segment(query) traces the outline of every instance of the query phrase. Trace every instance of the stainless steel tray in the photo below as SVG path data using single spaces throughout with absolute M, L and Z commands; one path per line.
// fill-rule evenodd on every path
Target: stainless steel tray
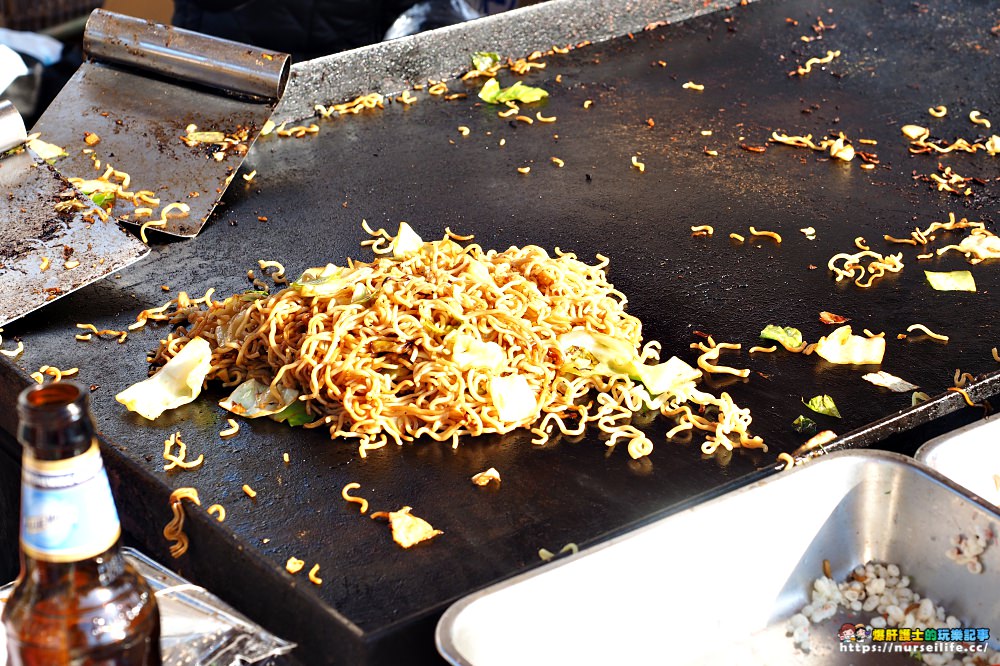
M 993 505 L 1000 507 L 1000 417 L 981 420 L 931 440 L 921 446 L 916 453 L 917 459 Z
M 837 633 L 841 616 L 813 627 L 810 654 L 797 650 L 785 632 L 786 620 L 805 605 L 814 580 L 822 575 L 822 561 L 829 559 L 835 580 L 844 580 L 854 566 L 873 559 L 896 563 L 911 576 L 913 590 L 938 602 L 969 626 L 1000 625 L 1000 546 L 993 544 L 982 556 L 984 571 L 977 576 L 946 558 L 950 537 L 999 522 L 1000 514 L 932 470 L 899 454 L 868 451 L 836 453 L 822 460 L 770 478 L 656 522 L 627 535 L 476 593 L 456 603 L 443 615 L 436 632 L 439 650 L 451 664 L 485 666 L 496 664 L 686 664 L 690 663 L 845 664 L 859 660 L 859 654 L 839 651 Z M 912 656 L 878 655 L 879 664 L 912 663 Z

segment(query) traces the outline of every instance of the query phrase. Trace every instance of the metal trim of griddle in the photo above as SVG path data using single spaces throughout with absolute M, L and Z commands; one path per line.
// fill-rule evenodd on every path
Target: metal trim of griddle
M 513 55 L 519 53 L 507 43 L 523 44 L 520 54 L 555 44 L 573 43 L 591 36 L 573 33 L 573 26 L 585 25 L 588 20 L 601 31 L 608 22 L 626 20 L 635 4 L 634 0 L 591 2 L 576 0 L 560 0 L 504 15 L 335 56 L 295 66 L 284 101 L 276 112 L 276 120 L 308 117 L 313 114 L 313 102 L 339 101 L 374 90 L 385 92 L 406 88 L 406 84 L 464 69 L 473 34 L 496 35 L 495 41 L 476 44 L 476 48 L 498 48 L 498 42 Z M 234 571 L 239 567 L 233 566 L 236 587 L 246 586 L 256 573 L 268 582 L 285 583 L 271 560 L 236 541 L 230 530 L 199 514 L 192 518 L 190 527 L 193 546 L 211 540 L 214 545 L 232 545 L 227 551 L 235 555 L 237 548 L 249 571 Z M 890 417 L 895 432 L 902 416 L 917 414 L 930 418 L 958 410 L 964 403 L 959 395 L 942 394 L 929 403 Z M 721 3 L 705 7 L 697 0 L 680 3 L 667 3 L 656 0 L 641 8 L 652 12 L 652 6 L 663 11 L 657 18 L 668 16 L 677 21 L 720 9 Z M 690 497 L 687 501 L 664 510 L 668 514 L 774 473 L 775 469 L 763 468 L 719 486 L 709 493 Z M 162 511 L 166 495 L 161 492 L 163 483 L 157 479 L 155 496 L 142 498 L 140 489 L 121 482 L 116 488 L 143 509 Z M 141 479 L 154 480 L 153 475 L 112 442 L 106 447 L 113 452 L 111 466 L 118 466 Z M 28 382 L 26 374 L 4 359 L 0 364 L 0 377 L 9 375 L 12 366 L 20 384 L 0 384 L 0 395 L 7 399 L 16 396 L 16 389 Z M 371 644 L 387 636 L 394 629 L 413 620 L 412 616 L 396 618 L 384 628 L 365 634 L 366 650 L 372 649 Z M 313 611 L 321 611 L 325 606 L 307 586 L 294 595 L 296 609 L 306 606 Z M 550 31 L 559 29 L 563 10 L 574 10 L 587 15 L 594 6 L 615 16 L 568 17 L 566 32 L 553 36 Z M 521 28 L 530 34 L 530 27 L 538 27 L 539 42 L 525 43 L 523 34 L 507 35 L 504 30 L 522 22 Z M 439 61 L 406 62 L 407 58 L 422 56 L 418 51 L 440 45 Z M 640 30 L 647 16 L 636 13 L 632 30 Z M 454 46 L 467 31 L 470 37 L 457 48 L 435 42 L 450 40 Z M 306 626 L 318 614 L 296 618 L 296 623 Z M 0 415 L 0 423 L 11 430 L 11 414 Z M 317 86 L 323 86 L 323 97 L 314 96 Z M 860 442 L 853 433 L 849 433 L 844 440 Z M 637 525 L 633 523 L 621 527 L 623 532 Z M 257 617 L 263 614 L 257 609 L 248 609 Z M 652 520 L 664 514 L 658 513 L 642 521 Z M 435 612 L 422 615 L 424 622 Z M 867 440 L 862 445 L 871 445 L 876 440 Z M 871 431 L 868 426 L 857 431 Z M 629 30 L 623 27 L 618 35 Z
M 494 51 L 502 45 L 502 56 L 525 56 L 536 50 L 584 42 L 598 43 L 633 32 L 638 32 L 654 22 L 675 23 L 730 7 L 719 0 L 700 2 L 689 0 L 650 0 L 646 2 L 631 0 L 549 0 L 541 3 L 414 35 L 304 62 L 293 64 L 287 89 L 274 113 L 275 123 L 292 122 L 315 115 L 315 104 L 341 101 L 372 92 L 394 94 L 430 79 L 448 79 L 470 69 L 470 54 L 479 51 Z

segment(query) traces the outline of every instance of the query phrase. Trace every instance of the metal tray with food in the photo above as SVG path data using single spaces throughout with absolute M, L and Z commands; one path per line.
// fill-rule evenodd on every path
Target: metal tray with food
M 21 357 L 0 361 L 0 405 L 13 406 L 17 388 L 42 367 L 79 370 L 107 445 L 105 457 L 128 530 L 161 561 L 171 558 L 162 531 L 171 518 L 169 495 L 180 486 L 197 488 L 204 510 L 217 503 L 227 509 L 224 522 L 185 501 L 188 551 L 172 562 L 184 576 L 211 589 L 275 633 L 296 641 L 309 662 L 392 663 L 434 658 L 432 627 L 446 606 L 470 592 L 539 566 L 539 548 L 586 547 L 758 479 L 811 437 L 794 428 L 832 430 L 863 447 L 965 405 L 965 395 L 950 391 L 956 366 L 980 378 L 963 389 L 977 403 L 996 385 L 997 296 L 1000 282 L 995 260 L 970 265 L 961 252 L 938 250 L 995 229 L 997 160 L 985 150 L 911 154 L 944 137 L 985 146 L 992 133 L 966 116 L 1000 107 L 990 7 L 943 1 L 918 12 L 909 1 L 847 0 L 830 9 L 819 0 L 764 2 L 728 8 L 696 2 L 562 1 L 296 66 L 274 131 L 258 140 L 212 220 L 193 241 L 154 243 L 151 258 L 51 305 L 3 331 L 25 341 Z M 498 256 L 512 247 L 568 252 L 628 299 L 624 310 L 641 322 L 642 342 L 660 341 L 662 362 L 673 357 L 708 370 L 728 364 L 738 375 L 707 372 L 698 389 L 749 411 L 748 442 L 759 435 L 769 449 L 706 444 L 705 434 L 676 430 L 676 420 L 652 410 L 631 423 L 649 439 L 653 451 L 611 442 L 596 422 L 578 437 L 554 432 L 543 446 L 527 428 L 457 440 L 393 443 L 360 456 L 357 438 L 234 415 L 219 406 L 236 388 L 222 383 L 220 363 L 199 398 L 150 421 L 128 411 L 114 397 L 146 376 L 163 339 L 187 337 L 165 321 L 135 327 L 137 313 L 206 294 L 224 310 L 245 302 L 300 299 L 269 276 L 280 261 L 290 282 L 325 280 L 323 266 L 374 261 L 361 220 L 395 235 L 401 221 L 441 249 L 446 228 Z M 375 513 L 407 507 L 443 534 L 411 548 L 399 548 L 386 524 L 371 520 L 340 494 L 352 482 Z M 548 97 L 511 109 L 479 98 L 490 77 L 455 77 L 474 51 L 501 53 L 498 88 L 542 88 Z M 825 338 L 870 350 L 885 345 L 881 365 L 839 364 L 759 338 L 767 326 L 793 349 L 793 327 L 811 344 Z M 899 376 L 935 398 L 914 408 L 912 391 L 897 393 L 861 379 L 880 370 Z M 924 272 L 970 271 L 978 291 L 935 291 Z M 164 443 L 179 431 L 196 469 L 165 469 Z M 937 163 L 971 179 L 969 196 L 936 189 Z M 816 150 L 769 141 L 774 132 L 812 137 Z M 493 466 L 503 479 L 480 488 L 469 479 Z M 907 140 L 900 127 L 922 123 L 934 137 Z M 715 408 L 691 403 L 689 421 L 715 418 Z M 398 340 L 377 352 L 401 357 L 417 348 Z M 842 278 L 853 255 L 865 265 L 865 275 Z M 454 323 L 428 322 L 428 335 L 447 335 Z M 940 44 L 956 45 L 945 66 L 937 66 Z M 950 115 L 934 119 L 926 110 L 942 103 Z M 11 432 L 12 410 L 1 410 L 0 423 Z M 122 344 L 97 331 L 129 332 Z M 833 336 L 842 325 L 852 325 L 855 338 Z M 849 162 L 841 130 L 858 154 Z M 356 306 L 377 300 L 361 289 Z
M 906 457 L 891 452 L 838 452 L 816 463 L 759 482 L 482 591 L 455 604 L 443 616 L 437 631 L 439 649 L 454 665 L 658 663 L 685 664 L 757 663 L 778 664 L 846 664 L 877 658 L 880 664 L 912 663 L 915 652 L 938 641 L 914 640 L 910 653 L 867 635 L 842 646 L 840 631 L 845 623 L 875 628 L 920 627 L 920 618 L 897 620 L 881 617 L 878 606 L 852 612 L 849 600 L 834 601 L 826 619 L 793 636 L 794 616 L 815 599 L 814 582 L 829 573 L 846 595 L 852 582 L 866 578 L 865 563 L 878 562 L 887 569 L 868 571 L 869 591 L 878 573 L 905 598 L 904 587 L 944 608 L 944 624 L 975 628 L 992 628 L 982 653 L 966 652 L 991 664 L 1000 658 L 995 626 L 1000 617 L 1000 603 L 995 592 L 1000 582 L 1000 547 L 996 540 L 1000 514 L 939 474 Z M 971 537 L 987 533 L 989 544 L 978 556 L 982 571 L 977 574 L 949 558 L 954 536 Z M 865 607 L 865 601 L 887 591 L 851 595 Z M 946 653 L 924 653 L 925 663 Z M 830 588 L 825 580 L 816 589 Z
M 915 455 L 917 459 L 994 505 L 1000 506 L 1000 448 L 997 444 L 1000 439 L 1000 420 L 994 416 L 985 418 L 929 441 L 919 448 Z

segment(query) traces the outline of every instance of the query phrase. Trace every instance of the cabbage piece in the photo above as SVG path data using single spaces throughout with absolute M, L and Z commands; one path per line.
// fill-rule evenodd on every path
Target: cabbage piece
M 89 196 L 95 205 L 102 208 L 109 203 L 114 203 L 116 196 L 116 192 L 102 192 L 90 194 Z
M 815 347 L 815 352 L 827 361 L 837 364 L 880 364 L 883 359 L 885 348 L 885 337 L 867 337 L 852 335 L 851 325 L 844 325 L 834 330 L 831 334 L 820 338 Z
M 388 513 L 388 517 L 392 533 L 393 540 L 403 548 L 407 549 L 418 543 L 429 539 L 444 533 L 440 530 L 434 529 L 427 521 L 412 514 L 411 506 L 404 506 L 401 510 Z
M 374 273 L 370 267 L 362 267 L 349 271 L 333 264 L 328 264 L 321 268 L 317 267 L 308 269 L 294 282 L 289 286 L 305 297 L 328 297 L 337 299 L 341 303 L 363 303 L 369 301 L 373 296 L 362 283 Z
M 761 331 L 759 338 L 771 340 L 778 342 L 788 351 L 801 351 L 804 345 L 802 333 L 798 329 L 791 327 L 782 327 L 777 325 L 769 324 Z
M 423 239 L 405 222 L 401 222 L 397 234 L 393 240 L 391 245 L 393 257 L 397 259 L 404 259 L 418 253 L 423 245 Z
M 659 395 L 665 393 L 677 393 L 682 387 L 693 388 L 702 375 L 700 370 L 696 369 L 677 357 L 672 357 L 665 362 L 654 365 L 640 365 L 636 366 L 638 377 L 652 395 Z
M 27 147 L 41 159 L 51 164 L 56 160 L 60 158 L 68 155 L 64 148 L 48 142 L 43 141 L 37 137 L 26 142 Z
M 505 377 L 492 377 L 490 383 L 490 392 L 491 398 L 501 420 L 508 423 L 518 423 L 533 417 L 537 411 L 537 397 L 524 377 L 519 375 L 512 375 Z
M 82 180 L 74 179 L 72 182 L 75 187 L 85 194 L 89 196 L 99 192 L 106 193 L 116 193 L 118 189 L 118 185 L 109 181 L 96 179 L 88 180 Z
M 479 368 L 497 371 L 503 366 L 506 356 L 501 346 L 494 342 L 483 342 L 472 336 L 464 333 L 455 333 L 449 336 L 451 344 L 452 360 L 458 365 L 461 370 L 468 370 L 474 368 Z
M 833 399 L 828 395 L 813 396 L 808 402 L 803 399 L 802 401 L 808 408 L 817 413 L 838 418 L 842 418 L 840 413 Z
M 877 386 L 887 388 L 894 392 L 909 392 L 920 387 L 904 380 L 885 371 L 880 371 L 876 373 L 863 374 L 862 379 L 871 383 Z
M 304 402 L 297 400 L 281 411 L 269 417 L 278 422 L 287 422 L 288 425 L 293 427 L 300 426 L 313 421 L 313 417 L 308 413 Z
M 972 256 L 969 258 L 977 261 L 970 261 L 970 263 L 974 263 L 988 259 L 1000 259 L 1000 237 L 992 234 L 985 234 L 979 234 L 971 235 L 963 239 L 958 246 L 958 250 Z
M 500 104 L 510 101 L 516 101 L 524 103 L 531 103 L 536 102 L 548 96 L 548 92 L 540 88 L 527 86 L 519 81 L 507 88 L 501 89 L 497 80 L 491 78 L 484 85 L 479 94 L 480 99 L 491 104 Z
M 803 415 L 799 415 L 792 423 L 793 428 L 796 432 L 808 435 L 812 435 L 816 434 L 818 427 L 815 421 Z
M 476 52 L 472 54 L 472 64 L 475 70 L 482 71 L 487 69 L 499 63 L 500 59 L 500 55 L 495 52 Z
M 220 406 L 233 413 L 248 418 L 276 415 L 295 403 L 299 394 L 298 390 L 285 387 L 278 387 L 279 397 L 274 396 L 270 390 L 270 385 L 260 382 L 255 379 L 249 379 L 238 386 L 229 397 L 219 402 Z
M 187 141 L 206 143 L 221 144 L 225 143 L 225 135 L 223 132 L 215 131 L 195 131 L 187 134 L 186 137 Z
M 204 381 L 210 369 L 212 352 L 209 342 L 197 336 L 190 341 L 153 376 L 129 387 L 114 397 L 117 401 L 146 419 L 153 420 L 160 416 L 163 412 L 192 402 L 200 393 Z
M 686 384 L 692 389 L 702 373 L 677 357 L 671 357 L 668 361 L 654 365 L 642 365 L 637 351 L 632 344 L 602 333 L 577 328 L 559 337 L 558 342 L 565 358 L 562 370 L 581 376 L 624 374 L 646 386 L 649 393 L 655 396 L 669 391 L 673 393 Z
M 925 276 L 933 289 L 941 291 L 962 291 L 977 292 L 975 281 L 970 271 L 965 270 L 959 271 L 943 272 L 925 271 Z

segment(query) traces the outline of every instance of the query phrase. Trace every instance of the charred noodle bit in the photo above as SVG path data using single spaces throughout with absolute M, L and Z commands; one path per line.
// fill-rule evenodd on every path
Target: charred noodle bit
M 289 573 L 293 575 L 297 573 L 303 569 L 305 565 L 305 561 L 292 556 L 287 560 L 285 568 Z
M 169 498 L 170 505 L 174 518 L 163 528 L 163 536 L 169 541 L 175 542 L 170 545 L 170 553 L 173 558 L 178 558 L 188 550 L 189 542 L 187 537 L 183 530 L 185 515 L 183 509 L 183 500 L 188 500 L 197 505 L 201 505 L 197 490 L 191 487 L 182 487 L 173 491 Z
M 348 502 L 355 503 L 360 505 L 360 513 L 364 514 L 367 512 L 369 504 L 367 500 L 363 498 L 350 495 L 348 491 L 360 489 L 362 484 L 353 482 L 344 486 L 341 493 L 343 499 Z
M 306 281 L 259 299 L 237 294 L 222 301 L 177 299 L 176 310 L 155 315 L 184 325 L 169 335 L 154 355 L 154 363 L 161 366 L 196 336 L 208 341 L 213 349 L 209 379 L 234 387 L 252 378 L 270 385 L 272 394 L 282 388 L 294 389 L 313 421 L 305 426 L 326 428 L 332 438 L 356 441 L 360 455 L 393 441 L 399 444 L 425 436 L 459 445 L 460 437 L 505 432 L 538 424 L 543 442 L 551 433 L 582 434 L 589 424 L 606 435 L 637 442 L 631 453 L 647 452 L 653 446 L 641 431 L 622 427 L 645 405 L 705 432 L 710 439 L 705 448 L 763 448 L 763 441 L 748 434 L 752 416 L 726 393 L 718 397 L 697 389 L 695 380 L 677 383 L 652 399 L 646 387 L 625 374 L 588 372 L 592 358 L 581 347 L 565 342 L 569 335 L 607 336 L 631 351 L 642 365 L 659 359 L 659 346 L 654 341 L 642 346 L 641 321 L 625 311 L 625 297 L 606 280 L 607 258 L 592 266 L 557 248 L 553 256 L 537 245 L 488 251 L 475 244 L 460 244 L 450 238 L 417 244 L 410 253 L 399 251 L 396 237 L 368 227 L 375 259 L 371 262 L 351 261 L 347 268 L 331 267 L 326 278 L 318 271 L 307 272 Z M 327 295 L 302 295 L 311 275 L 324 281 Z M 512 387 L 522 398 L 520 405 L 503 404 Z
M 207 509 L 207 513 L 216 517 L 218 522 L 223 522 L 226 517 L 226 513 L 225 509 L 222 505 L 218 504 L 214 504 Z
M 323 581 L 318 577 L 318 573 L 320 569 L 320 565 L 316 563 L 310 570 L 308 574 L 309 581 L 317 585 L 321 585 Z
M 763 237 L 768 237 L 774 239 L 779 245 L 782 241 L 782 237 L 778 233 L 771 231 L 757 231 L 754 227 L 750 227 L 749 231 L 752 236 Z
M 826 57 L 820 58 L 811 58 L 802 66 L 800 66 L 795 70 L 789 72 L 789 76 L 804 76 L 810 73 L 813 65 L 820 64 L 828 64 L 841 55 L 841 51 L 837 50 L 838 51 L 827 51 Z
M 911 325 L 907 328 L 907 332 L 912 332 L 918 329 L 933 339 L 945 342 L 948 342 L 950 338 L 948 336 L 935 333 L 927 328 L 925 325 L 919 323 Z
M 164 447 L 163 458 L 169 462 L 163 467 L 164 471 L 169 471 L 179 467 L 183 469 L 194 469 L 200 466 L 204 461 L 204 456 L 202 453 L 195 461 L 186 461 L 186 445 L 181 439 L 180 432 L 177 431 L 164 441 Z M 171 452 L 175 446 L 179 449 L 176 455 Z
M 972 177 L 963 177 L 954 172 L 950 166 L 942 169 L 943 177 L 933 173 L 929 174 L 929 178 L 935 182 L 938 191 L 946 191 L 950 193 L 962 196 L 969 196 L 972 192 L 971 188 L 965 186 L 972 181 Z
M 779 462 L 785 462 L 784 470 L 791 469 L 795 464 L 795 460 L 789 453 L 783 452 L 776 457 Z

